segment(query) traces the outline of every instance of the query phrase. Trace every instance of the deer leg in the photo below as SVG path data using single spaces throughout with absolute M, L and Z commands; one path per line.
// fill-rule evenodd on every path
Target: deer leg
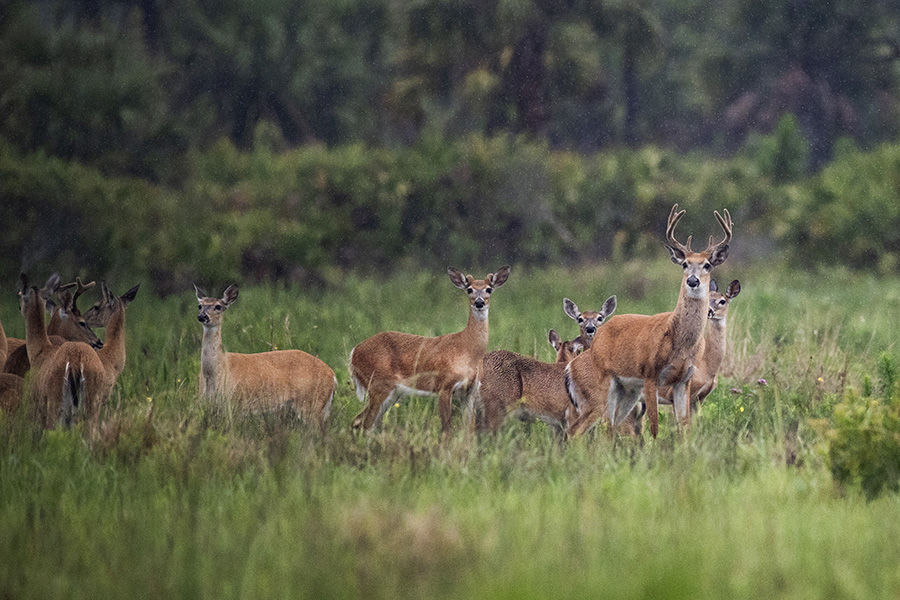
M 391 399 L 394 387 L 393 382 L 380 382 L 372 381 L 367 391 L 368 401 L 364 409 L 357 415 L 352 424 L 352 429 L 371 429 L 381 417 L 386 409 L 387 402 Z
M 441 421 L 441 425 L 442 433 L 448 433 L 451 425 L 453 388 L 445 388 L 439 392 L 439 413 Z
M 644 392 L 646 407 L 646 413 L 649 424 L 650 432 L 652 437 L 656 438 L 658 434 L 658 411 L 657 388 L 656 381 L 652 378 L 644 379 Z
M 679 426 L 685 426 L 689 425 L 690 417 L 690 409 L 688 389 L 689 389 L 689 383 L 695 369 L 692 364 L 685 372 L 682 378 L 673 385 L 673 402 L 676 419 Z

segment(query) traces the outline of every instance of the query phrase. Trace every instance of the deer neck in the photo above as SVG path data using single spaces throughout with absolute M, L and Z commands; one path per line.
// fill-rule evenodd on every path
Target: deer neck
M 61 335 L 62 331 L 62 321 L 61 310 L 57 307 L 52 310 L 49 321 L 47 324 L 47 335 Z
M 709 319 L 705 336 L 705 341 L 704 360 L 708 369 L 712 372 L 717 372 L 723 360 L 726 350 L 726 318 Z
M 4 362 L 8 354 L 8 340 L 2 325 L 2 322 L 0 322 L 0 354 Z
M 465 329 L 461 332 L 467 339 L 473 348 L 480 349 L 482 355 L 487 350 L 489 330 L 488 323 L 488 310 L 478 311 L 470 307 L 468 321 Z
M 107 369 L 112 369 L 116 377 L 121 374 L 125 364 L 126 359 L 125 336 L 125 312 L 124 307 L 120 303 L 114 310 L 106 326 L 106 334 L 103 346 L 98 352 L 101 361 Z
M 222 343 L 221 334 L 221 324 L 208 327 L 204 325 L 201 350 L 201 389 L 209 396 L 213 396 L 222 390 L 227 376 L 228 368 L 227 354 Z
M 51 346 L 51 342 L 47 333 L 45 322 L 44 307 L 42 302 L 35 298 L 25 307 L 26 339 L 26 347 L 28 358 L 33 367 L 39 366 L 40 361 L 40 355 Z
M 686 295 L 683 285 L 678 302 L 671 318 L 671 331 L 674 345 L 676 352 L 690 358 L 695 352 L 703 337 L 704 327 L 708 318 L 708 293 L 698 298 L 693 298 Z

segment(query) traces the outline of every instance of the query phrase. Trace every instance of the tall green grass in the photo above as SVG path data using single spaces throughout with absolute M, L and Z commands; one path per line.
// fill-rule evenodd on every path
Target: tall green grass
M 496 436 L 479 439 L 464 430 L 458 410 L 453 434 L 442 440 L 434 401 L 411 398 L 388 410 L 382 430 L 361 437 L 350 434 L 349 423 L 360 408 L 345 367 L 352 346 L 385 328 L 436 336 L 464 327 L 467 303 L 443 273 L 413 273 L 386 278 L 350 276 L 336 289 L 247 288 L 226 315 L 223 337 L 227 349 L 246 352 L 295 347 L 317 354 L 336 370 L 340 384 L 326 435 L 282 415 L 235 415 L 205 406 L 197 397 L 201 329 L 192 290 L 163 300 L 141 295 L 128 308 L 128 360 L 101 430 L 36 432 L 21 414 L 0 416 L 0 598 L 186 597 L 620 597 L 624 598 L 895 597 L 900 593 L 898 495 L 890 492 L 869 500 L 858 487 L 837 486 L 831 477 L 824 428 L 847 387 L 863 390 L 867 375 L 878 374 L 881 353 L 893 354 L 900 281 L 845 272 L 799 272 L 771 265 L 724 264 L 716 274 L 721 283 L 740 278 L 743 289 L 729 313 L 730 350 L 718 390 L 710 396 L 689 432 L 679 435 L 664 412 L 659 440 L 611 440 L 601 433 L 561 444 L 544 425 L 510 421 Z M 491 346 L 553 359 L 546 335 L 550 326 L 573 338 L 578 327 L 562 313 L 562 296 L 569 296 L 585 311 L 617 293 L 620 312 L 650 313 L 672 309 L 681 275 L 675 266 L 663 261 L 575 269 L 517 270 L 491 300 Z M 7 333 L 22 335 L 11 298 L 0 306 Z

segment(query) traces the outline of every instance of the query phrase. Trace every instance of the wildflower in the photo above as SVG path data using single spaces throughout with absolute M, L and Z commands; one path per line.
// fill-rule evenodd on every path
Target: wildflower
M 823 383 L 824 381 L 825 380 L 821 377 L 818 377 L 817 381 L 820 383 Z
M 396 402 L 394 405 L 395 408 L 399 408 L 400 405 L 399 402 Z
M 153 400 L 151 396 L 150 398 L 149 395 L 146 399 L 148 403 L 152 403 Z
M 739 409 L 740 412 L 744 412 L 744 408 L 742 405 Z
M 273 350 L 278 350 L 278 349 L 277 345 L 273 345 Z
M 757 383 L 762 386 L 766 386 L 767 385 L 767 381 L 763 378 L 761 378 L 757 380 Z
M 742 390 L 739 388 L 731 388 L 730 390 L 733 394 L 738 395 L 742 394 Z

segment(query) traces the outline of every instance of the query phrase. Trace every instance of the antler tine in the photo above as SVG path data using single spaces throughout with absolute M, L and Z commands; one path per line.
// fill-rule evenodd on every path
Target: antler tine
M 678 223 L 685 214 L 685 210 L 678 211 L 678 204 L 674 204 L 670 212 L 668 219 L 666 234 L 666 240 L 671 247 L 678 249 L 685 253 L 690 252 L 690 236 L 688 239 L 688 244 L 684 245 L 676 240 L 674 234 L 674 230 Z
M 85 291 L 95 286 L 96 281 L 92 281 L 86 284 L 83 283 L 80 277 L 76 277 L 76 281 L 74 282 L 63 285 L 58 288 L 58 292 L 66 291 L 72 288 L 76 288 L 72 295 L 70 308 L 75 309 L 77 300 Z M 61 300 L 62 296 L 60 296 Z
M 715 216 L 719 222 L 725 234 L 723 240 L 715 244 L 715 247 L 718 247 L 729 244 L 732 238 L 733 222 L 729 212 L 727 209 L 723 209 L 724 217 L 717 211 L 713 211 Z M 714 247 L 714 236 L 710 236 L 709 243 L 707 251 L 711 251 Z

